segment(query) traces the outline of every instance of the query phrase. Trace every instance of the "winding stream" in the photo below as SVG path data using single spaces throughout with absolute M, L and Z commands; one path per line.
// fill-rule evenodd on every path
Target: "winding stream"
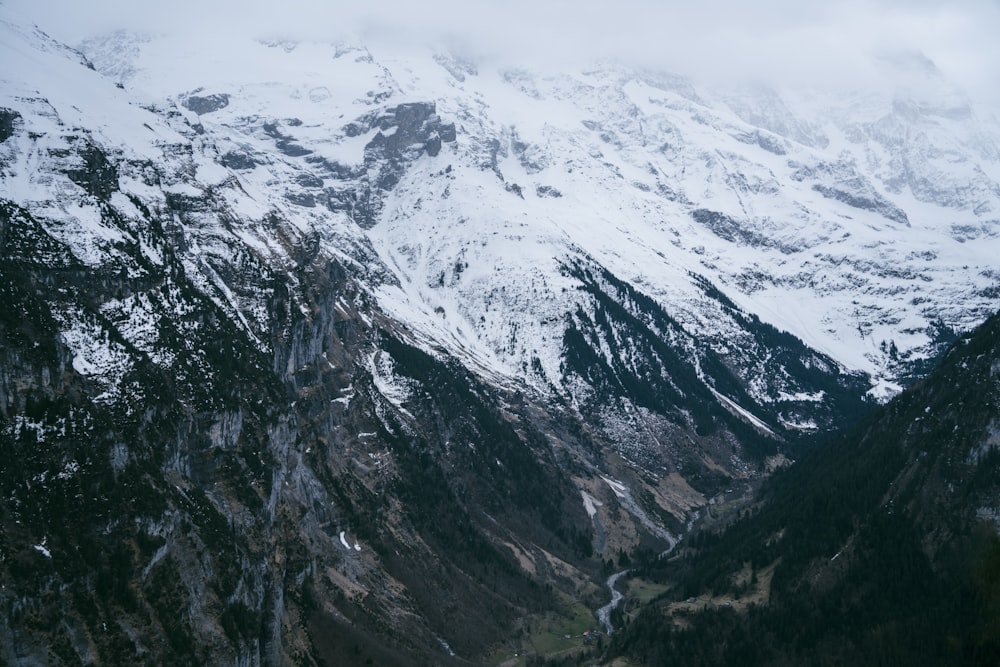
M 606 583 L 612 594 L 612 598 L 610 602 L 597 610 L 596 613 L 598 620 L 603 627 L 607 635 L 612 635 L 613 629 L 610 618 L 610 614 L 618 605 L 624 597 L 615 587 L 620 578 L 629 573 L 629 570 L 623 570 L 612 575 L 607 579 Z
M 663 539 L 668 546 L 659 558 L 667 556 L 679 542 L 680 537 L 676 536 L 653 522 L 639 504 L 633 498 L 630 490 L 622 483 L 602 475 L 602 479 L 610 486 L 619 504 L 653 534 Z M 631 570 L 627 569 L 611 575 L 607 580 L 606 584 L 612 595 L 611 601 L 595 612 L 599 622 L 603 627 L 607 635 L 612 635 L 613 629 L 610 618 L 611 613 L 625 597 L 615 587 L 620 578 L 628 574 Z M 605 532 L 598 517 L 593 497 L 584 493 L 584 502 L 593 521 L 600 548 L 598 553 L 603 553 L 606 540 Z M 687 525 L 690 532 L 693 521 Z M 590 505 L 586 505 L 589 498 Z

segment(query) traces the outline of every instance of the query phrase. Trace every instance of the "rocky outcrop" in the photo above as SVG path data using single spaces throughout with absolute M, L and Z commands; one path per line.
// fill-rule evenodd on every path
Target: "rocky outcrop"
M 382 210 L 382 195 L 395 187 L 408 163 L 424 154 L 434 158 L 440 153 L 443 143 L 456 142 L 456 129 L 454 123 L 444 123 L 436 113 L 436 106 L 432 103 L 410 103 L 397 106 L 359 120 L 352 127 L 378 131 L 365 147 L 364 156 L 364 171 L 359 184 L 350 194 L 350 200 L 344 201 L 345 194 L 339 194 L 337 200 L 339 205 L 351 211 L 352 218 L 363 228 L 369 228 L 375 225 Z M 356 129 L 352 132 L 362 132 L 366 130 Z
M 15 125 L 20 117 L 19 113 L 13 110 L 0 108 L 0 142 L 4 142 L 9 138 L 14 135 Z
M 107 200 L 118 188 L 118 175 L 116 167 L 110 162 L 102 150 L 90 143 L 77 150 L 78 165 L 66 170 L 67 176 L 89 194 L 103 200 Z
M 227 107 L 230 101 L 230 95 L 223 93 L 217 93 L 204 96 L 196 95 L 190 95 L 183 98 L 182 103 L 185 108 L 199 115 L 209 114 Z

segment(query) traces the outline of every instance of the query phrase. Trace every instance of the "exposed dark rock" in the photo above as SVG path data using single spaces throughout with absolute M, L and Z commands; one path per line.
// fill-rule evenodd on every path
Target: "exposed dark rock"
M 286 192 L 284 196 L 290 202 L 299 206 L 311 208 L 316 205 L 316 198 L 312 193 L 304 192 Z
M 429 138 L 424 147 L 427 154 L 432 157 L 437 156 L 440 152 L 442 145 L 441 136 L 436 133 Z
M 312 151 L 294 143 L 294 138 L 288 135 L 283 134 L 278 128 L 277 123 L 264 123 L 263 128 L 266 134 L 276 140 L 276 146 L 285 154 L 291 157 L 300 157 L 312 154 Z
M 349 138 L 353 138 L 361 135 L 367 132 L 369 128 L 367 124 L 361 121 L 356 121 L 348 124 L 343 128 L 345 136 Z
M 378 92 L 374 91 L 369 91 L 365 94 L 370 104 L 376 105 L 386 101 L 393 96 L 391 91 L 382 91 Z
M 230 101 L 230 95 L 223 93 L 204 96 L 191 95 L 183 99 L 182 103 L 185 108 L 199 115 L 211 113 L 227 107 Z
M 781 156 L 785 155 L 787 151 L 782 141 L 773 135 L 759 131 L 754 134 L 758 146 L 771 153 Z
M 103 200 L 108 199 L 112 193 L 118 190 L 118 175 L 117 168 L 109 162 L 103 151 L 95 146 L 89 144 L 78 153 L 84 165 L 80 168 L 66 170 L 67 176 L 88 193 Z
M 202 197 L 173 192 L 166 192 L 165 195 L 167 206 L 173 212 L 178 214 L 182 217 L 186 214 L 198 212 L 204 212 L 210 210 L 209 202 Z
M 291 157 L 300 157 L 308 155 L 314 152 L 290 141 L 282 140 L 277 142 L 278 148 L 285 154 Z
M 703 209 L 696 209 L 691 212 L 691 217 L 697 222 L 705 226 L 718 236 L 728 241 L 739 244 L 746 244 L 756 247 L 773 247 L 786 254 L 796 253 L 796 248 L 787 245 L 769 236 L 762 234 L 754 229 L 749 221 L 740 221 L 720 212 Z
M 322 188 L 324 183 L 322 178 L 309 173 L 300 173 L 295 176 L 295 182 L 302 187 L 307 188 Z
M 490 170 L 495 173 L 502 179 L 499 168 L 500 158 L 508 156 L 506 150 L 503 144 L 496 138 L 490 138 L 485 140 L 477 140 L 474 144 L 474 149 L 477 154 L 478 162 L 478 166 L 484 170 Z
M 656 186 L 656 190 L 659 195 L 669 200 L 687 204 L 689 201 L 683 194 L 676 191 L 664 182 L 657 180 Z
M 337 205 L 348 205 L 356 222 L 366 228 L 374 225 L 381 210 L 381 194 L 390 190 L 398 183 L 408 162 L 425 154 L 434 156 L 440 153 L 442 142 L 453 142 L 456 137 L 454 124 L 443 124 L 436 112 L 435 104 L 418 102 L 398 105 L 379 114 L 371 114 L 347 126 L 344 131 L 356 137 L 374 128 L 379 130 L 365 148 L 364 168 L 368 175 L 367 182 L 363 180 L 350 203 L 342 193 L 337 196 Z
M 13 136 L 15 124 L 21 117 L 18 112 L 4 108 L 0 108 L 0 143 Z
M 437 130 L 442 141 L 446 143 L 456 142 L 457 136 L 456 128 L 454 123 L 443 123 L 439 125 L 438 130 Z
M 328 209 L 333 212 L 337 212 L 344 211 L 348 212 L 352 210 L 354 201 L 354 191 L 338 191 L 332 188 L 327 188 L 324 192 L 326 199 L 326 204 Z
M 820 180 L 824 181 L 813 185 L 812 189 L 826 197 L 846 204 L 851 207 L 874 212 L 892 221 L 909 226 L 909 221 L 905 212 L 882 196 L 866 177 L 859 173 L 855 165 L 847 160 L 833 163 L 823 162 L 812 165 L 805 165 L 790 160 L 789 165 L 797 170 L 791 175 L 795 181 Z
M 257 166 L 253 158 L 246 154 L 241 152 L 230 151 L 220 157 L 219 162 L 224 166 L 230 169 L 239 170 L 250 170 Z
M 1000 235 L 1000 220 L 988 220 L 978 224 L 965 224 L 953 223 L 950 228 L 950 234 L 952 238 L 961 243 L 982 238 L 992 238 Z
M 909 226 L 908 217 L 904 211 L 876 193 L 871 196 L 866 196 L 854 193 L 838 188 L 833 188 L 819 184 L 814 184 L 813 189 L 825 197 L 839 201 L 855 208 L 874 212 L 892 221 Z
M 381 130 L 368 145 L 368 148 L 382 148 L 387 155 L 397 155 L 405 149 L 413 145 L 426 143 L 433 126 L 439 122 L 435 112 L 435 105 L 431 103 L 407 103 L 387 110 L 374 121 L 373 125 Z

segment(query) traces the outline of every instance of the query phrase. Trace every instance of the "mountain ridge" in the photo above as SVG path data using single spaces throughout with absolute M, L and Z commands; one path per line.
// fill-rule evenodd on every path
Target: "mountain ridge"
M 776 474 L 740 512 L 747 516 L 723 530 L 694 537 L 683 556 L 638 568 L 635 574 L 672 579 L 673 589 L 637 616 L 615 641 L 614 652 L 623 652 L 645 664 L 656 664 L 666 656 L 706 664 L 779 664 L 807 659 L 822 664 L 873 664 L 886 659 L 918 664 L 992 664 L 998 651 L 996 569 L 1000 543 L 997 537 L 997 439 L 998 315 L 963 337 L 951 348 L 935 371 L 860 423 L 857 428 L 813 450 L 792 467 Z M 710 644 L 699 638 L 701 632 L 712 636 Z
M 669 551 L 716 495 L 755 483 L 807 442 L 872 410 L 871 387 L 890 392 L 957 327 L 966 327 L 989 309 L 997 277 L 990 261 L 997 188 L 987 142 L 961 165 L 976 177 L 958 194 L 937 178 L 944 148 L 965 147 L 918 107 L 882 119 L 896 134 L 858 122 L 856 155 L 820 153 L 843 138 L 802 123 L 772 96 L 754 126 L 682 77 L 605 66 L 561 77 L 486 68 L 454 56 L 429 53 L 410 59 L 343 44 L 230 42 L 207 45 L 212 59 L 163 37 L 120 34 L 83 44 L 85 57 L 7 19 L 0 47 L 12 65 L 0 88 L 0 247 L 5 292 L 0 373 L 0 431 L 10 462 L 2 478 L 3 632 L 7 662 L 164 661 L 260 664 L 422 660 L 466 665 L 492 652 L 517 652 L 543 618 L 601 606 L 606 570 L 623 555 Z M 927 136 L 902 168 L 881 153 L 917 125 Z

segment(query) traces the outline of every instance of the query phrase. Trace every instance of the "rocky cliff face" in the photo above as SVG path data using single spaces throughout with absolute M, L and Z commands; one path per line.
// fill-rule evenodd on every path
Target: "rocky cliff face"
M 480 661 L 488 650 L 517 650 L 535 618 L 565 611 L 568 599 L 599 607 L 601 575 L 621 553 L 666 551 L 714 494 L 755 479 L 795 453 L 800 440 L 853 420 L 870 408 L 869 390 L 900 383 L 949 331 L 978 319 L 991 305 L 996 163 L 988 128 L 940 107 L 894 108 L 871 122 L 856 110 L 825 125 L 801 119 L 771 92 L 718 100 L 680 77 L 610 68 L 552 78 L 519 71 L 483 72 L 452 56 L 403 59 L 358 47 L 256 42 L 234 45 L 197 66 L 163 58 L 171 43 L 121 34 L 84 45 L 87 58 L 22 25 L 4 20 L 3 57 L 11 72 L 0 91 L 0 437 L 5 463 L 0 472 L 0 651 L 13 664 L 149 662 L 236 664 Z M 941 164 L 960 162 L 977 175 L 965 190 L 944 184 Z M 920 156 L 891 147 L 920 128 Z

